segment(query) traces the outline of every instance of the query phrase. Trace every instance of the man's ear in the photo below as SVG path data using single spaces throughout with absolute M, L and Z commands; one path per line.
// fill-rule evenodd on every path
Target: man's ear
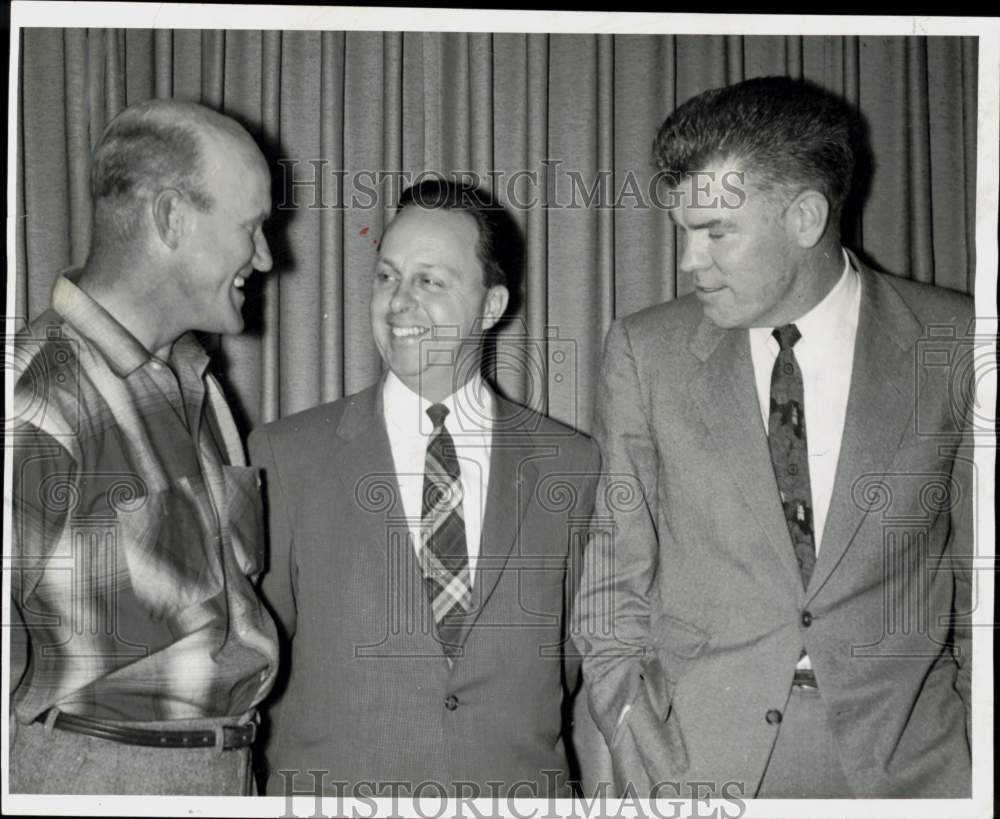
M 158 236 L 163 243 L 173 250 L 177 249 L 187 224 L 187 213 L 188 203 L 184 196 L 177 189 L 169 188 L 159 192 L 154 199 L 152 205 L 152 213 Z
M 499 321 L 507 307 L 509 300 L 509 291 L 504 285 L 494 285 L 488 289 L 483 305 L 483 316 L 482 327 L 483 331 L 489 330 Z
M 807 249 L 814 247 L 824 235 L 828 224 L 830 212 L 829 202 L 825 195 L 815 189 L 808 189 L 798 194 L 786 210 L 786 222 L 795 242 L 800 248 Z

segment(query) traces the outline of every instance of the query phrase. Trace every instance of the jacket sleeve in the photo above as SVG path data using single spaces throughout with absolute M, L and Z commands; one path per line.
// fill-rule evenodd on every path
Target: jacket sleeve
M 608 332 L 597 394 L 594 435 L 602 456 L 602 472 L 597 488 L 590 535 L 585 554 L 583 576 L 573 609 L 573 637 L 584 656 L 583 669 L 591 713 L 609 745 L 623 716 L 639 688 L 640 675 L 649 642 L 650 594 L 658 562 L 657 505 L 657 450 L 651 434 L 647 407 L 627 328 L 617 321 Z
M 572 631 L 573 604 L 578 594 L 583 574 L 584 546 L 583 538 L 574 537 L 569 521 L 567 521 L 568 556 L 563 609 L 562 613 L 563 621 L 565 653 L 565 686 L 571 694 L 579 689 L 581 678 L 581 657 L 573 642 Z M 601 472 L 600 453 L 594 440 L 586 439 L 586 458 L 577 488 L 579 496 L 575 506 L 575 515 L 579 515 L 581 520 L 587 520 L 593 511 L 595 490 Z
M 965 706 L 967 735 L 971 746 L 972 686 L 972 644 L 973 620 L 977 618 L 977 607 L 974 559 L 977 555 L 978 547 L 975 536 L 977 527 L 974 514 L 973 499 L 977 492 L 978 474 L 974 460 L 974 442 L 971 419 L 967 419 L 964 435 L 953 462 L 952 477 L 957 488 L 956 501 L 951 511 L 951 528 L 946 553 L 950 556 L 954 578 L 953 653 L 959 668 L 955 686 Z

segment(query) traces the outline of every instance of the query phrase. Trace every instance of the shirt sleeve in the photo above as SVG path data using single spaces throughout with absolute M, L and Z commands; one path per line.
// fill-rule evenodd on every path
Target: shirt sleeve
M 78 464 L 66 448 L 53 436 L 34 427 L 18 429 L 13 439 L 13 469 L 11 483 L 12 523 L 10 562 L 11 572 L 11 629 L 10 680 L 13 693 L 25 674 L 30 653 L 30 638 L 32 619 L 31 597 L 47 561 L 56 549 L 79 497 Z

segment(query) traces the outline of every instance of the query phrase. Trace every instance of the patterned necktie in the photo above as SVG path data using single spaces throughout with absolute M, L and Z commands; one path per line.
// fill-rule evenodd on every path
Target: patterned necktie
M 779 344 L 780 349 L 772 371 L 770 397 L 770 409 L 768 429 L 770 452 L 784 513 L 793 544 L 804 588 L 808 586 L 816 560 L 814 541 L 812 502 L 809 473 L 802 376 L 792 348 L 802 336 L 794 323 L 774 329 L 773 334 Z
M 471 588 L 462 501 L 463 497 L 459 465 L 452 438 L 443 424 L 449 411 L 443 404 L 433 404 L 426 411 L 434 426 L 427 446 L 423 487 L 420 563 L 440 642 L 449 659 L 461 654 L 462 649 L 458 642 L 461 626 L 461 615 L 471 609 Z

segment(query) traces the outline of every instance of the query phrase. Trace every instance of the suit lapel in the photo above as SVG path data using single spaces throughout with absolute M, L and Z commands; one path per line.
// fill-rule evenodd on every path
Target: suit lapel
M 690 382 L 691 393 L 735 482 L 747 505 L 797 587 L 801 587 L 800 575 L 777 490 L 766 433 L 761 418 L 747 331 L 723 330 L 703 319 L 689 343 L 692 353 L 704 362 Z
M 816 567 L 808 591 L 810 598 L 819 590 L 839 563 L 876 498 L 867 499 L 864 492 L 858 492 L 862 476 L 882 474 L 898 447 L 913 411 L 914 375 L 911 349 L 922 328 L 900 297 L 882 277 L 854 261 L 862 276 L 862 291 L 849 398 L 832 496 Z
M 385 519 L 406 519 L 382 410 L 381 391 L 382 381 L 358 394 L 344 411 L 336 433 L 344 442 L 338 454 L 337 473 L 347 497 L 354 499 L 354 507 L 368 513 L 373 526 L 379 527 L 383 541 Z
M 491 443 L 489 482 L 482 526 L 479 559 L 473 592 L 474 608 L 463 620 L 458 644 L 463 644 L 493 593 L 512 552 L 529 501 L 534 495 L 538 472 L 531 459 L 538 449 L 528 447 L 524 425 L 524 409 L 494 395 L 495 420 Z M 340 489 L 367 520 L 373 544 L 386 544 L 388 528 L 398 529 L 405 537 L 406 519 L 385 424 L 381 398 L 382 381 L 357 396 L 345 410 L 336 433 L 344 441 L 337 458 Z M 412 568 L 413 587 L 418 590 L 429 622 L 433 622 L 421 571 L 410 543 L 406 542 L 407 551 L 402 557 Z M 387 570 L 385 556 L 379 556 L 380 570 L 373 563 L 372 571 Z M 445 662 L 445 655 L 435 642 L 434 649 Z
M 480 551 L 473 591 L 474 608 L 464 620 L 459 642 L 464 644 L 473 625 L 477 622 L 495 589 L 510 557 L 527 508 L 534 495 L 539 473 L 532 460 L 538 449 L 529 450 L 525 436 L 529 434 L 523 427 L 524 409 L 501 398 L 494 393 L 495 416 L 491 444 L 489 482 L 480 543 Z
M 430 600 L 427 595 L 423 576 L 409 532 L 409 528 L 385 422 L 382 401 L 383 378 L 374 386 L 359 394 L 345 410 L 336 432 L 344 444 L 339 454 L 341 491 L 351 498 L 350 504 L 364 520 L 369 536 L 366 541 L 372 545 L 372 554 L 366 557 L 366 571 L 378 573 L 385 578 L 386 602 L 390 633 L 394 635 L 393 649 L 414 656 L 438 657 L 444 669 L 447 660 L 437 639 Z M 373 646 L 376 652 L 385 650 L 384 646 Z

